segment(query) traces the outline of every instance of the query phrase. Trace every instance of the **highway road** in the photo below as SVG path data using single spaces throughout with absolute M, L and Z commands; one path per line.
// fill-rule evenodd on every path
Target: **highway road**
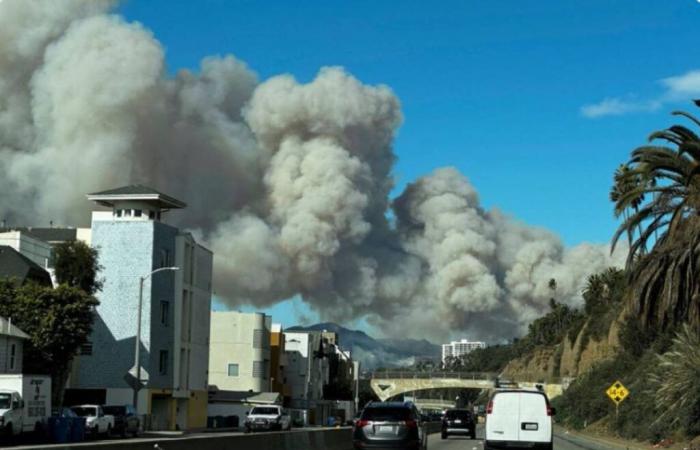
M 430 435 L 429 437 L 428 450 L 483 450 L 483 440 L 484 432 L 483 425 L 479 425 L 477 429 L 477 440 L 471 440 L 466 437 L 451 436 L 446 440 L 442 440 L 439 433 Z M 592 446 L 578 445 L 555 436 L 554 443 L 554 450 L 591 450 L 598 447 Z

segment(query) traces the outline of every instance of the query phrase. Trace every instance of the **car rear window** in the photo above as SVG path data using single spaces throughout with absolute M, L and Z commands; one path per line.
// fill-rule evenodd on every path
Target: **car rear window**
M 269 407 L 256 407 L 254 408 L 253 408 L 250 414 L 265 415 L 274 415 L 279 413 L 279 411 L 277 408 Z
M 126 413 L 126 407 L 122 406 L 107 406 L 103 407 L 105 414 L 114 415 L 125 415 Z
M 376 421 L 403 421 L 412 419 L 411 409 L 403 407 L 383 407 L 381 408 L 367 408 L 363 411 L 362 418 L 363 420 Z
M 472 416 L 470 412 L 462 410 L 463 411 L 453 410 L 451 411 L 447 411 L 446 416 L 449 419 L 468 419 Z

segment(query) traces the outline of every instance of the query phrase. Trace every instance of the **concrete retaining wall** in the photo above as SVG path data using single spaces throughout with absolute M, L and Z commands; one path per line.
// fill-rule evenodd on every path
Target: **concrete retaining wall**
M 206 434 L 176 438 L 154 439 L 127 439 L 117 442 L 99 442 L 31 447 L 21 447 L 22 450 L 37 449 L 66 450 L 149 450 L 159 449 L 166 450 L 290 450 L 352 450 L 352 432 L 350 428 L 321 430 L 294 430 L 290 432 L 274 433 L 262 433 L 243 435 Z

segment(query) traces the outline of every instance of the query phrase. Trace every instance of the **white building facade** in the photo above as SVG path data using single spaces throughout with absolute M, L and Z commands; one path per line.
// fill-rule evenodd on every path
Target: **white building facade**
M 476 349 L 485 348 L 487 343 L 479 341 L 470 341 L 466 339 L 462 339 L 459 341 L 453 341 L 448 344 L 442 344 L 442 362 L 445 363 L 447 359 L 451 357 L 456 358 L 469 353 Z
M 270 366 L 271 354 L 270 341 L 272 317 L 262 313 L 246 313 L 235 311 L 212 311 L 211 316 L 211 326 L 209 366 L 209 376 L 210 384 L 215 390 L 265 392 L 271 391 Z
M 310 402 L 323 399 L 323 388 L 329 379 L 329 370 L 328 359 L 323 356 L 323 339 L 320 332 L 304 332 L 284 331 L 286 360 L 285 377 L 290 388 L 293 407 L 306 408 Z

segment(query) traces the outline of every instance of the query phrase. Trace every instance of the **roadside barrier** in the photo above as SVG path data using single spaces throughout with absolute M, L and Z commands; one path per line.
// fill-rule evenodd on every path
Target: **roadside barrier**
M 312 430 L 302 429 L 283 432 L 258 433 L 242 435 L 208 433 L 174 438 L 154 439 L 126 439 L 119 441 L 101 441 L 67 444 L 24 447 L 17 448 L 23 450 L 128 450 L 240 450 L 352 450 L 352 429 L 344 428 Z

